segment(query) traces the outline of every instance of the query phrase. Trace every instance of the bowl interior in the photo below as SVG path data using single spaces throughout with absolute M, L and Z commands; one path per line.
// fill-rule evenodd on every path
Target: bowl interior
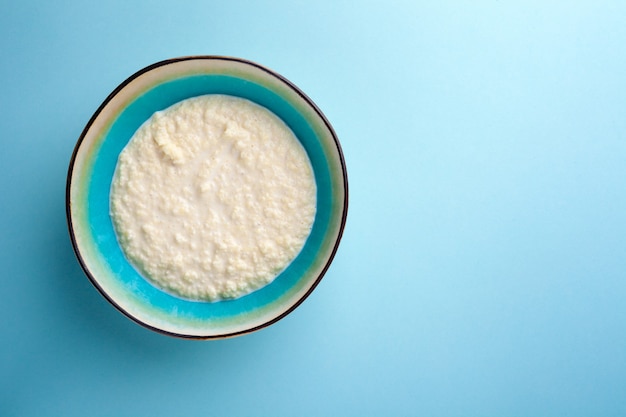
M 74 246 L 82 266 L 98 289 L 122 312 L 147 327 L 173 335 L 204 338 L 232 336 L 254 330 L 279 319 L 301 302 L 317 284 L 334 255 L 345 220 L 346 200 L 345 169 L 338 142 L 328 122 L 308 98 L 287 81 L 266 69 L 245 61 L 220 58 L 197 58 L 168 61 L 148 68 L 134 75 L 109 96 L 87 126 L 77 145 L 68 176 L 68 215 Z M 139 274 L 125 257 L 116 238 L 109 210 L 110 188 L 119 154 L 138 128 L 155 112 L 166 108 L 182 100 L 205 94 L 225 94 L 248 99 L 272 111 L 291 128 L 306 150 L 313 167 L 317 188 L 317 210 L 312 230 L 301 252 L 272 283 L 241 298 L 216 302 L 191 301 L 172 295 L 157 288 Z

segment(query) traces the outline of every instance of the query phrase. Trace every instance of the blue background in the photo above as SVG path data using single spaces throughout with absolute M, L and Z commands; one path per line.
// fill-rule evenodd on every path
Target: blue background
M 2 2 L 0 17 L 0 139 L 0 265 L 2 269 L 0 300 L 0 416 L 340 415 L 441 416 L 624 416 L 626 407 L 626 2 L 598 1 L 267 2 L 41 1 Z M 86 122 L 105 97 L 130 74 L 160 59 L 193 54 L 220 54 L 247 58 L 276 70 L 307 92 L 333 124 L 344 148 L 350 179 L 350 210 L 343 240 L 332 267 L 316 291 L 287 318 L 257 333 L 229 340 L 206 342 L 179 340 L 153 333 L 126 319 L 100 296 L 83 274 L 72 252 L 65 221 L 65 179 L 71 151 Z

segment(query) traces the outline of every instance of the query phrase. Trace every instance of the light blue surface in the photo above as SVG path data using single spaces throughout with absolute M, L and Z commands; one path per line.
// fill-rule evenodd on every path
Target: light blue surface
M 521 416 L 626 416 L 626 3 L 621 1 L 335 2 L 118 2 L 4 2 L 0 16 L 2 151 L 0 155 L 0 263 L 2 270 L 0 373 L 0 416 L 338 415 Z M 138 326 L 111 307 L 87 281 L 72 253 L 65 222 L 65 175 L 74 143 L 93 112 L 114 87 L 135 71 L 160 59 L 191 54 L 219 54 L 243 57 L 270 67 L 293 81 L 320 106 L 341 139 L 349 172 L 350 210 L 344 238 L 331 269 L 313 294 L 287 318 L 258 333 L 224 341 L 198 342 L 167 338 Z

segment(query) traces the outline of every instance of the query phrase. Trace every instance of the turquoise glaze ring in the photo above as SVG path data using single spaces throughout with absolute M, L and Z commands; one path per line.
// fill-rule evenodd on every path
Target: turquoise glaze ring
M 67 216 L 70 235 L 76 255 L 87 276 L 104 297 L 129 318 L 148 328 L 169 335 L 187 338 L 208 339 L 231 337 L 255 331 L 274 323 L 293 311 L 317 286 L 334 258 L 345 225 L 348 205 L 348 189 L 346 167 L 339 142 L 329 122 L 313 102 L 291 82 L 263 66 L 237 58 L 213 56 L 193 56 L 162 61 L 140 70 L 125 81 L 110 94 L 91 118 L 78 140 L 70 161 L 66 192 Z M 138 128 L 154 113 L 185 99 L 206 94 L 225 94 L 248 99 L 272 111 L 290 127 L 305 149 L 313 167 L 317 189 L 317 210 L 312 230 L 301 252 L 271 284 L 241 298 L 210 303 L 182 299 L 158 289 L 141 276 L 125 257 L 116 238 L 110 214 L 110 188 L 118 156 Z

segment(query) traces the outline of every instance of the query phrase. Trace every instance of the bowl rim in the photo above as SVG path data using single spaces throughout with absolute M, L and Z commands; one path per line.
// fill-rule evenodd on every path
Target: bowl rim
M 349 199 L 349 192 L 347 171 L 343 151 L 335 131 L 326 117 L 314 102 L 304 92 L 288 79 L 267 67 L 246 59 L 235 57 L 219 55 L 190 55 L 162 60 L 149 65 L 135 72 L 118 85 L 102 102 L 90 118 L 81 133 L 74 147 L 69 163 L 66 184 L 66 215 L 67 225 L 73 250 L 82 269 L 92 284 L 106 300 L 125 316 L 143 327 L 161 334 L 183 339 L 212 340 L 230 338 L 258 331 L 279 321 L 291 313 L 307 299 L 324 277 L 334 259 L 342 238 L 347 218 Z M 240 330 L 222 334 L 208 335 L 189 334 L 167 330 L 148 323 L 135 316 L 124 308 L 103 288 L 83 257 L 80 246 L 75 235 L 72 213 L 72 200 L 71 195 L 72 181 L 77 155 L 85 138 L 95 121 L 110 102 L 130 83 L 142 75 L 168 65 L 189 61 L 228 61 L 254 67 L 279 80 L 303 99 L 306 104 L 315 112 L 328 130 L 333 140 L 341 170 L 343 190 L 343 204 L 336 237 L 328 254 L 328 258 L 310 287 L 284 311 L 275 317 L 260 324 Z

